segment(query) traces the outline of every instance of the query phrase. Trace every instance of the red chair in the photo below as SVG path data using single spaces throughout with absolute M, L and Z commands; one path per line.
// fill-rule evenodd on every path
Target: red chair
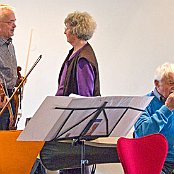
M 167 153 L 168 149 L 168 146 L 166 138 L 161 134 L 151 134 L 146 136 L 138 138 L 130 138 L 120 137 L 117 142 L 117 149 L 119 158 L 123 168 L 125 174 L 160 174 L 161 171 L 166 158 Z

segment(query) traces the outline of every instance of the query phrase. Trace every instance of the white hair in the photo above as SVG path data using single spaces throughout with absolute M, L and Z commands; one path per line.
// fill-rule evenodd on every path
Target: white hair
M 14 8 L 13 7 L 7 4 L 0 4 L 0 8 L 1 10 L 6 9 L 12 10 L 13 12 Z
M 163 77 L 167 77 L 169 73 L 174 73 L 174 64 L 172 63 L 165 63 L 161 65 L 157 67 L 157 68 L 154 75 L 154 80 L 156 80 L 160 81 Z
M 6 15 L 6 11 L 8 11 L 9 10 L 14 12 L 14 8 L 11 6 L 7 4 L 0 4 L 0 19 L 3 19 Z

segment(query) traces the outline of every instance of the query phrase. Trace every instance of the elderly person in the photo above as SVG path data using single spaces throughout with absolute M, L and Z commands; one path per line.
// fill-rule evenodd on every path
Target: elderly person
M 65 29 L 64 33 L 67 37 L 67 41 L 73 46 L 66 58 L 64 62 L 60 71 L 58 82 L 58 88 L 56 96 L 69 96 L 71 93 L 83 96 L 99 96 L 100 94 L 99 73 L 98 69 L 98 65 L 95 54 L 91 46 L 88 41 L 92 37 L 96 27 L 96 23 L 90 14 L 86 12 L 80 12 L 76 11 L 76 12 L 71 13 L 66 17 L 64 22 L 65 24 Z M 53 160 L 55 164 L 59 162 L 59 156 L 56 156 L 56 146 L 58 149 L 59 143 L 58 141 L 53 141 L 51 142 L 46 142 L 44 147 L 41 153 L 41 158 L 45 153 L 48 158 L 49 154 Z M 60 174 L 81 174 L 81 168 L 76 168 L 74 169 L 66 169 L 60 171 Z M 90 173 L 87 166 L 85 169 L 85 174 Z M 67 158 L 65 162 L 69 163 Z
M 17 74 L 17 61 L 16 59 L 14 46 L 13 46 L 11 37 L 14 35 L 14 31 L 16 27 L 16 19 L 13 7 L 10 6 L 6 4 L 0 4 L 0 81 L 7 89 L 7 90 L 9 97 L 13 94 L 15 85 L 21 81 L 23 79 L 18 79 Z M 5 110 L 0 117 L 0 130 L 9 130 L 9 126 L 12 125 L 13 126 L 14 125 L 13 120 L 15 118 L 11 118 L 9 117 L 13 115 L 12 114 L 10 114 L 8 109 L 5 109 Z M 1 108 L 6 104 L 4 103 L 8 100 L 7 96 L 2 97 L 2 94 L 0 97 L 0 108 Z M 37 160 L 32 170 L 30 174 L 37 173 L 37 167 L 39 163 Z M 14 117 L 15 112 L 16 112 L 14 103 L 14 99 L 12 99 L 11 102 L 12 110 L 13 114 Z M 43 173 L 45 173 L 45 168 L 44 170 L 40 163 L 40 165 L 42 168 Z M 2 91 L 1 88 L 0 91 Z M 11 120 L 11 124 L 10 123 Z
M 57 91 L 56 96 L 67 96 L 72 93 L 84 96 L 96 96 L 100 95 L 100 88 L 99 79 L 98 64 L 93 49 L 87 41 L 92 37 L 96 27 L 96 24 L 92 17 L 86 12 L 73 12 L 68 15 L 64 21 L 65 25 L 65 29 L 64 33 L 67 37 L 67 41 L 71 44 L 73 48 L 69 52 L 62 66 L 59 76 L 59 81 L 58 79 L 59 86 Z M 81 172 L 80 167 L 75 169 L 60 170 L 60 174 L 80 174 Z M 85 174 L 89 173 L 87 166 Z
M 63 64 L 59 75 L 59 79 L 58 82 L 59 84 L 56 96 L 67 96 L 71 94 L 72 93 L 84 96 L 96 96 L 100 95 L 100 88 L 99 79 L 98 64 L 93 50 L 89 43 L 87 41 L 92 37 L 96 27 L 96 24 L 92 17 L 86 12 L 73 12 L 75 13 L 71 13 L 66 17 L 65 22 L 65 29 L 64 34 L 65 34 L 67 38 L 67 42 L 69 42 L 72 46 L 73 47 L 69 52 Z
M 0 82 L 2 83 L 6 83 L 5 86 L 6 86 L 9 97 L 13 94 L 14 88 L 16 84 L 17 78 L 17 63 L 13 44 L 12 43 L 12 38 L 10 38 L 14 35 L 14 31 L 16 27 L 15 20 L 16 22 L 15 14 L 13 9 L 11 6 L 4 4 L 0 4 Z M 7 130 L 9 129 L 10 119 L 10 115 L 8 109 L 6 109 L 2 115 L 0 117 L 0 130 Z M 15 113 L 14 100 L 12 100 L 11 103 L 13 114 Z M 1 108 L 3 105 L 2 103 Z
M 168 142 L 168 154 L 162 171 L 161 174 L 171 174 L 174 170 L 174 64 L 166 63 L 164 63 L 156 69 L 156 71 L 154 79 L 154 83 L 155 87 L 153 91 L 148 94 L 148 96 L 155 96 L 149 105 L 137 121 L 135 125 L 135 137 L 140 137 L 146 135 L 155 133 L 159 133 L 163 134 L 166 138 Z

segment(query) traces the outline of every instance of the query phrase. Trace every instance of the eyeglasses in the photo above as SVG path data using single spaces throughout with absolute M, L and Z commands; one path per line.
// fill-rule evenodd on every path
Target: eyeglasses
M 174 79 L 166 78 L 161 80 L 160 81 L 160 82 L 165 83 L 165 84 L 173 86 L 174 84 Z
M 5 23 L 9 25 L 14 25 L 15 23 L 15 21 L 0 21 L 0 22 Z

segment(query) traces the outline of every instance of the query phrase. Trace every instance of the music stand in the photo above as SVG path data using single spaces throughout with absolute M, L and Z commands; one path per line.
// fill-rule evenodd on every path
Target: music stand
M 94 126 L 94 121 L 95 123 L 97 119 L 101 112 L 104 111 L 104 107 L 106 106 L 107 102 L 104 102 L 104 104 L 102 104 L 102 106 L 96 108 L 95 107 L 96 111 L 88 115 L 85 119 L 87 119 L 88 117 L 92 117 L 85 127 L 80 133 L 79 136 L 76 137 L 70 137 L 71 140 L 73 138 L 73 145 L 75 145 L 79 144 L 81 147 L 81 174 L 85 174 L 85 165 L 88 164 L 88 160 L 86 159 L 85 158 L 85 145 L 84 140 L 89 140 L 93 139 L 91 135 L 91 133 L 95 130 L 96 126 Z M 55 109 L 71 110 L 71 111 L 67 118 L 62 126 L 62 130 L 64 125 L 66 123 L 74 111 L 79 110 L 86 110 L 95 109 L 93 108 L 65 108 L 55 107 Z M 62 137 L 61 139 L 70 139 L 66 136 L 69 131 L 70 130 L 79 125 L 81 121 L 80 121 L 70 128 L 68 130 L 64 131 L 59 135 L 59 131 L 55 137 L 55 139 L 59 139 L 60 136 L 65 135 L 65 137 L 64 138 Z M 106 121 L 107 123 L 107 117 L 104 113 Z M 105 126 L 108 128 L 108 124 Z M 83 122 L 84 120 L 84 119 L 82 120 Z M 88 131 L 91 130 L 90 132 Z M 108 133 L 108 129 L 107 130 Z M 92 126 L 93 125 L 93 128 Z
M 120 136 L 124 136 L 127 134 L 142 112 L 150 102 L 153 97 L 149 97 L 145 96 L 142 97 L 138 96 L 121 96 L 99 97 L 88 97 L 80 98 L 60 96 L 61 97 L 54 97 L 48 96 L 41 105 L 24 130 L 17 139 L 20 140 L 29 141 L 34 140 L 39 141 L 41 140 L 48 141 L 56 139 L 61 140 L 73 140 L 73 142 L 81 145 L 81 170 L 82 174 L 84 174 L 84 168 L 88 161 L 85 158 L 85 146 L 84 141 L 94 139 L 99 137 Z

